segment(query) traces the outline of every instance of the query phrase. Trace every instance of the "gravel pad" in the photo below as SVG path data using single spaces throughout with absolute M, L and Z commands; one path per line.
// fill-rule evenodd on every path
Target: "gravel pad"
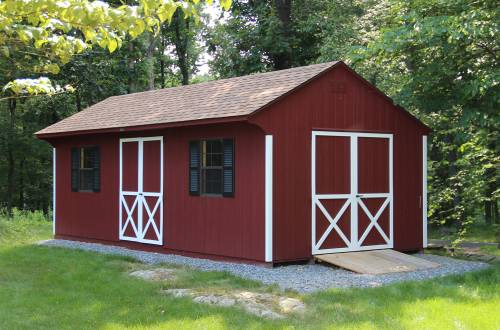
M 483 269 L 489 267 L 487 263 L 468 261 L 435 255 L 421 254 L 415 254 L 415 256 L 440 264 L 441 267 L 425 270 L 377 275 L 366 275 L 354 273 L 346 270 L 317 264 L 305 265 L 292 265 L 270 268 L 254 265 L 216 261 L 173 255 L 132 250 L 122 247 L 65 240 L 54 239 L 40 242 L 40 245 L 61 247 L 91 251 L 108 254 L 132 257 L 142 262 L 150 264 L 161 263 L 167 263 L 187 266 L 206 271 L 226 271 L 243 278 L 259 281 L 268 285 L 276 284 L 283 289 L 291 289 L 303 293 L 312 292 L 332 288 L 365 287 L 375 287 L 391 283 L 412 280 L 421 280 Z

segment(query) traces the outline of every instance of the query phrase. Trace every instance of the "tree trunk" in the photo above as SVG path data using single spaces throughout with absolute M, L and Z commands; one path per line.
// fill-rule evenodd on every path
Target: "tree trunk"
M 24 210 L 25 209 L 25 205 L 24 182 L 24 168 L 25 160 L 24 158 L 20 160 L 19 167 L 18 175 L 19 177 L 19 188 L 18 186 L 19 192 L 19 207 Z
M 49 207 L 50 207 L 48 203 L 43 203 L 42 210 L 44 215 L 47 216 L 49 215 Z
M 77 87 L 75 92 L 75 102 L 77 110 L 79 113 L 82 109 L 81 98 L 81 96 L 80 92 L 79 87 Z
M 285 42 L 290 42 L 291 37 L 290 32 L 291 18 L 292 0 L 275 0 L 275 5 L 278 17 L 282 25 L 282 36 Z M 292 67 L 292 50 L 290 44 L 285 50 L 277 54 L 274 54 L 273 57 L 274 68 L 278 70 L 290 68 Z
M 164 33 L 164 27 L 162 24 L 161 29 L 161 35 L 160 33 L 161 41 L 161 46 L 160 63 L 161 89 L 165 88 L 166 83 L 165 78 L 165 61 L 164 57 L 165 55 L 166 43 Z
M 6 199 L 7 215 L 10 220 L 13 214 L 12 211 L 13 205 L 14 183 L 15 166 L 14 151 L 13 153 L 14 145 L 15 116 L 16 103 L 16 99 L 10 99 L 8 103 L 9 113 L 9 131 L 7 137 L 8 141 L 7 142 L 7 193 Z
M 20 208 L 24 210 L 25 208 L 25 193 L 24 180 L 25 170 L 24 172 L 25 162 L 26 158 L 24 153 L 23 153 L 19 162 L 18 176 L 19 178 L 19 184 L 18 188 L 19 198 L 18 204 Z M 26 134 L 24 122 L 20 122 L 22 123 L 21 128 L 21 136 L 26 136 Z
M 149 33 L 149 43 L 146 54 L 146 58 L 148 66 L 147 70 L 148 83 L 147 90 L 154 90 L 155 88 L 155 74 L 154 51 L 156 40 L 155 36 L 151 33 Z
M 127 91 L 128 94 L 133 93 L 135 90 L 135 82 L 133 78 L 134 66 L 134 60 L 133 56 L 134 48 L 133 41 L 129 39 L 128 43 L 127 64 L 127 74 L 128 78 Z
M 484 205 L 484 212 L 485 222 L 487 225 L 491 225 L 492 223 L 492 211 L 493 205 L 491 200 L 485 200 Z
M 494 223 L 499 224 L 500 224 L 500 218 L 498 205 L 498 201 L 499 200 L 495 199 L 493 201 L 493 207 Z
M 458 187 L 454 192 L 451 210 L 453 213 L 460 212 L 459 214 L 452 214 L 452 218 L 456 218 L 456 223 L 454 224 L 458 233 L 462 229 L 463 219 L 463 214 L 459 211 L 460 209 L 461 199 L 462 195 L 461 191 Z M 458 156 L 456 148 L 452 148 L 454 149 L 450 150 L 447 157 L 448 161 L 448 166 L 447 181 L 452 184 L 451 178 L 454 178 L 457 174 L 457 169 L 456 162 Z M 445 136 L 445 142 L 450 145 L 454 145 L 455 139 L 453 136 Z
M 178 64 L 181 74 L 181 81 L 182 85 L 189 85 L 189 65 L 188 60 L 189 32 L 190 26 L 189 19 L 184 19 L 180 11 L 177 11 L 174 18 L 175 40 L 175 47 L 178 60 Z M 182 34 L 181 29 L 183 23 L 185 30 Z
M 494 193 L 497 188 L 497 171 L 495 166 L 486 169 L 484 175 L 484 179 L 486 182 L 486 186 L 484 208 L 485 223 L 490 225 L 498 220 L 498 211 L 497 202 L 494 197 Z M 489 141 L 488 145 L 488 149 L 493 153 L 493 155 L 497 153 L 496 146 L 496 141 L 494 138 Z M 493 136 L 497 136 L 494 133 Z

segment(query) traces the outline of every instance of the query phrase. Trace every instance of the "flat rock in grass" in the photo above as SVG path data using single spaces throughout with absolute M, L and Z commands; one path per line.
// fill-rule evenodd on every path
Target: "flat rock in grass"
M 202 303 L 215 305 L 224 307 L 228 307 L 233 306 L 236 304 L 236 300 L 228 296 L 222 295 L 213 295 L 209 294 L 207 295 L 203 295 L 197 296 L 192 300 L 198 303 Z
M 301 313 L 305 312 L 306 307 L 304 303 L 298 299 L 294 298 L 286 297 L 280 297 L 279 300 L 279 305 L 281 309 L 284 313 L 289 313 L 293 312 L 297 313 Z
M 274 311 L 267 306 L 259 304 L 251 303 L 245 303 L 247 304 L 242 304 L 243 308 L 249 313 L 260 317 L 271 319 L 283 319 L 285 316 Z
M 491 255 L 486 253 L 482 251 L 478 247 L 475 247 L 471 248 L 462 248 L 458 251 L 457 255 L 461 257 L 466 258 L 471 260 L 475 260 L 490 263 L 499 262 L 500 258 L 494 255 Z
M 262 293 L 246 291 L 222 293 L 214 293 L 206 291 L 195 291 L 191 289 L 167 289 L 162 292 L 177 297 L 192 297 L 194 302 L 225 307 L 240 306 L 249 313 L 260 317 L 272 319 L 281 319 L 290 313 L 301 313 L 305 312 L 306 308 L 305 304 L 298 299 L 284 296 L 280 296 L 267 293 Z
M 177 298 L 180 297 L 189 297 L 193 296 L 193 294 L 192 290 L 188 289 L 167 289 L 163 291 L 165 293 L 173 296 Z
M 140 270 L 134 271 L 129 274 L 131 276 L 151 281 L 168 281 L 175 280 L 176 278 L 176 273 L 174 269 L 164 268 L 156 268 L 158 269 Z

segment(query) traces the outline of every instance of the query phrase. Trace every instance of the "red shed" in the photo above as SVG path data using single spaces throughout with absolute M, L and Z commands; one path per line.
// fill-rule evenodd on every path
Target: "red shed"
M 178 87 L 111 97 L 38 132 L 36 136 L 51 143 L 54 148 L 54 237 L 119 245 L 132 248 L 188 255 L 256 262 L 276 263 L 309 260 L 316 254 L 390 248 L 402 251 L 421 250 L 426 244 L 426 137 L 430 129 L 341 62 L 333 62 Z

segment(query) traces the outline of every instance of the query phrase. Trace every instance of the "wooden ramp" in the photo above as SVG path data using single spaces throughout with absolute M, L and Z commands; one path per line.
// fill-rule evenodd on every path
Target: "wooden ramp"
M 374 250 L 372 251 L 367 251 L 340 253 L 318 255 L 314 256 L 316 260 L 334 265 L 345 269 L 364 274 L 379 274 L 412 271 L 439 267 L 439 264 L 406 254 L 391 250 Z

